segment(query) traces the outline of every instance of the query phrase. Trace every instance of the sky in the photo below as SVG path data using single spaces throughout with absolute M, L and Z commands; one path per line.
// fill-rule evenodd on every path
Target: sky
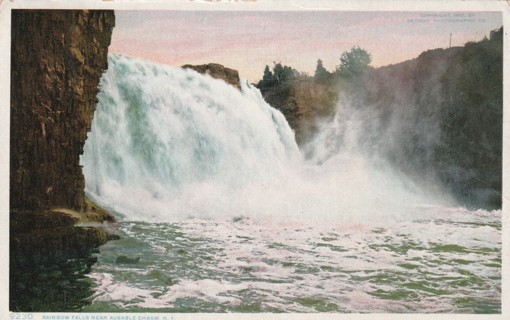
M 319 58 L 323 60 L 324 66 L 330 71 L 334 70 L 342 53 L 357 45 L 372 54 L 372 66 L 379 67 L 415 58 L 422 52 L 431 49 L 449 47 L 451 33 L 451 46 L 461 46 L 470 41 L 478 41 L 502 25 L 501 13 L 497 12 L 360 12 L 326 11 L 116 11 L 116 24 L 113 33 L 110 51 L 174 66 L 189 64 L 219 63 L 239 71 L 241 78 L 254 82 L 261 79 L 265 65 L 272 66 L 274 62 L 280 62 L 313 76 Z

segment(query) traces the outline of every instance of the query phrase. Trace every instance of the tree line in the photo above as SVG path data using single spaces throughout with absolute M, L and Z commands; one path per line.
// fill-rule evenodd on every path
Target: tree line
M 367 51 L 359 47 L 355 46 L 348 51 L 343 52 L 340 58 L 340 63 L 333 72 L 329 72 L 323 65 L 323 61 L 318 59 L 314 77 L 318 80 L 322 80 L 329 79 L 333 77 L 342 78 L 353 78 L 358 77 L 371 68 L 370 65 L 372 58 L 371 54 Z M 306 76 L 290 66 L 284 65 L 280 62 L 274 62 L 272 69 L 267 64 L 265 67 L 262 78 L 257 85 L 260 88 L 265 88 L 275 86 L 282 85 L 293 79 L 299 78 L 301 76 Z

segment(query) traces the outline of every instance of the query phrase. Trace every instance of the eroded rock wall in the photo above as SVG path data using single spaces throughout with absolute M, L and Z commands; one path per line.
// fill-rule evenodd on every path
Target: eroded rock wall
M 336 80 L 332 78 L 323 80 L 318 80 L 312 77 L 299 77 L 286 83 L 270 87 L 260 88 L 264 98 L 269 104 L 283 113 L 290 126 L 295 132 L 298 145 L 303 145 L 317 130 L 317 125 L 324 119 L 331 116 L 334 112 L 339 92 L 339 85 Z
M 84 179 L 79 161 L 91 123 L 97 101 L 96 96 L 101 75 L 107 67 L 107 54 L 115 21 L 113 11 L 61 10 L 12 10 L 11 80 L 10 195 L 10 207 L 20 209 L 39 209 L 55 207 L 64 207 L 81 210 L 84 205 Z
M 477 42 L 468 42 L 462 47 L 428 50 L 415 59 L 384 67 L 367 69 L 364 73 L 354 77 L 335 75 L 329 78 L 299 77 L 284 83 L 260 88 L 267 102 L 284 114 L 290 125 L 295 130 L 297 143 L 302 146 L 318 132 L 320 123 L 335 114 L 337 105 L 357 119 L 357 147 L 372 157 L 382 158 L 398 170 L 418 182 L 418 185 L 427 185 L 438 188 L 436 192 L 450 195 L 458 204 L 469 208 L 500 209 L 502 202 L 503 92 L 503 28 L 491 32 L 489 37 Z M 347 113 L 340 113 L 344 119 L 348 120 Z
M 90 285 L 82 281 L 96 258 L 90 256 L 92 249 L 111 239 L 115 239 L 104 222 L 114 220 L 111 215 L 84 198 L 84 178 L 79 160 L 94 113 L 97 101 L 98 85 L 102 74 L 107 67 L 107 54 L 114 25 L 114 11 L 26 10 L 13 10 L 11 34 L 10 173 L 10 232 L 9 307 L 11 311 L 62 311 L 79 310 L 91 294 Z

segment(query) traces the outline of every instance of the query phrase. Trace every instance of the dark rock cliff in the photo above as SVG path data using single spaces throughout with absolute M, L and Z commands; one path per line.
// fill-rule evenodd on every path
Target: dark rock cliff
M 236 70 L 225 67 L 223 65 L 214 63 L 208 63 L 210 64 L 198 65 L 183 65 L 182 68 L 192 69 L 202 74 L 207 74 L 216 79 L 220 79 L 233 86 L 240 90 L 241 89 L 240 84 L 240 79 L 238 71 Z
M 112 216 L 86 199 L 84 195 L 84 178 L 79 161 L 95 109 L 100 78 L 107 67 L 107 55 L 115 20 L 113 11 L 63 10 L 12 10 L 11 42 L 10 169 L 10 309 L 14 311 L 61 311 L 79 309 L 83 297 L 72 299 L 70 292 L 77 287 L 84 289 L 76 275 L 86 271 L 94 259 L 89 258 L 92 249 L 107 241 L 111 237 L 104 227 L 104 222 L 113 220 Z M 80 226 L 80 222 L 87 222 L 89 226 Z M 91 227 L 90 223 L 95 223 L 98 227 Z
M 405 172 L 423 177 L 432 177 L 448 190 L 461 205 L 476 208 L 496 209 L 501 208 L 502 194 L 503 78 L 503 51 L 502 47 L 503 29 L 492 31 L 490 37 L 478 42 L 471 42 L 462 47 L 432 50 L 422 53 L 418 58 L 395 65 L 373 70 L 364 81 L 364 89 L 356 93 L 360 100 L 360 108 L 370 108 L 380 121 L 377 125 L 378 130 L 372 134 L 372 140 L 382 147 L 381 151 L 396 167 Z
M 431 50 L 423 53 L 417 58 L 394 65 L 368 70 L 356 79 L 349 79 L 336 76 L 322 80 L 310 77 L 293 79 L 287 83 L 260 88 L 267 102 L 281 111 L 295 131 L 298 144 L 303 145 L 316 131 L 316 124 L 334 114 L 337 99 L 344 109 L 364 114 L 359 143 L 361 148 L 387 160 L 398 170 L 422 182 L 426 180 L 431 185 L 440 185 L 462 205 L 474 208 L 501 209 L 502 194 L 503 64 L 503 28 L 491 32 L 490 37 L 478 42 L 471 42 L 462 47 Z
M 296 140 L 299 145 L 306 143 L 307 139 L 315 132 L 318 121 L 331 115 L 334 111 L 339 91 L 338 82 L 332 78 L 323 80 L 319 80 L 309 77 L 299 77 L 288 82 L 273 86 L 260 88 L 262 94 L 267 103 L 274 107 L 283 113 L 287 120 L 290 126 L 295 132 L 296 136 Z
M 10 195 L 11 208 L 36 209 L 60 206 L 81 210 L 84 205 L 84 179 L 79 161 L 97 102 L 96 96 L 101 75 L 107 67 L 107 53 L 114 21 L 113 12 L 95 11 L 51 11 L 14 10 L 12 14 L 11 126 Z

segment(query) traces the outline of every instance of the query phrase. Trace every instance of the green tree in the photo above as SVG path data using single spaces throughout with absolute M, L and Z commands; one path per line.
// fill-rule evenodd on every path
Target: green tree
M 319 60 L 318 58 L 317 65 L 315 72 L 315 78 L 319 79 L 323 79 L 329 75 L 329 72 L 325 69 L 323 65 L 323 61 L 320 59 Z
M 264 71 L 263 77 L 258 86 L 261 87 L 268 87 L 272 85 L 273 85 L 274 77 L 274 76 L 270 69 L 268 65 L 266 65 Z
M 284 69 L 282 64 L 280 63 L 275 63 L 273 69 L 274 78 L 277 84 L 279 84 L 282 82 L 284 82 L 283 75 Z
M 283 65 L 279 62 L 278 63 L 274 62 L 274 65 L 272 71 L 270 70 L 269 66 L 266 65 L 263 76 L 262 80 L 258 82 L 258 87 L 271 87 L 271 86 L 284 84 L 290 80 L 296 78 L 299 74 L 296 70 L 289 66 Z
M 337 73 L 342 76 L 349 77 L 357 76 L 363 73 L 368 69 L 372 59 L 371 54 L 365 50 L 358 47 L 353 47 L 350 51 L 342 53 L 340 60 L 340 65 L 336 68 Z
M 296 70 L 289 66 L 283 65 L 279 62 L 278 63 L 274 63 L 273 72 L 274 78 L 274 82 L 275 80 L 276 84 L 281 84 L 286 82 L 294 78 L 299 74 Z

